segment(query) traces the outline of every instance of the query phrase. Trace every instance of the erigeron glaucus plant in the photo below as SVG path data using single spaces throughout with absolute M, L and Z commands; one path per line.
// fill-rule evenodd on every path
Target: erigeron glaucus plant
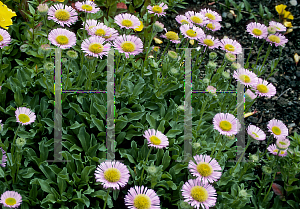
M 189 11 L 175 18 L 179 25 L 167 30 L 158 20 L 169 13 L 170 4 L 158 2 L 140 10 L 146 13 L 121 13 L 110 17 L 113 7 L 101 12 L 97 1 L 76 2 L 71 9 L 68 2 L 46 4 L 51 8 L 48 17 L 53 20 L 48 22 L 51 30 L 47 38 L 40 35 L 37 40 L 45 38 L 40 44 L 49 48 L 43 57 L 35 54 L 38 61 L 32 66 L 36 73 L 17 77 L 27 79 L 32 78 L 36 79 L 35 85 L 44 90 L 34 93 L 34 98 L 27 96 L 36 90 L 27 92 L 23 102 L 33 104 L 30 112 L 18 112 L 19 124 L 24 125 L 33 125 L 29 131 L 22 126 L 21 136 L 13 141 L 18 149 L 16 153 L 4 146 L 2 161 L 8 166 L 12 166 L 10 159 L 16 162 L 15 173 L 11 172 L 14 187 L 23 182 L 21 175 L 31 178 L 30 193 L 21 193 L 28 195 L 22 203 L 25 207 L 29 207 L 31 195 L 43 191 L 36 199 L 43 197 L 38 206 L 44 208 L 54 207 L 60 204 L 62 208 L 66 207 L 66 201 L 72 207 L 80 207 L 95 208 L 102 204 L 111 208 L 170 208 L 178 202 L 186 208 L 193 207 L 200 208 L 219 207 L 238 208 L 237 202 L 242 201 L 241 205 L 248 202 L 250 191 L 256 192 L 260 202 L 263 202 L 261 196 L 269 193 L 267 179 L 258 179 L 253 173 L 253 165 L 237 161 L 236 166 L 229 163 L 237 154 L 233 146 L 240 127 L 235 111 L 234 99 L 225 94 L 219 94 L 220 90 L 232 89 L 231 81 L 225 80 L 233 77 L 248 88 L 247 93 L 254 103 L 261 96 L 275 96 L 276 88 L 259 77 L 254 70 L 236 63 L 236 56 L 241 53 L 242 47 L 238 40 L 226 38 L 219 40 L 214 32 L 221 29 L 221 16 L 217 12 L 207 8 L 196 11 Z M 103 90 L 107 88 L 105 74 L 112 65 L 106 65 L 109 50 L 114 48 L 114 63 L 116 84 L 115 95 L 116 108 L 115 121 L 117 157 L 125 162 L 98 162 L 105 159 L 105 124 L 106 100 L 102 97 L 91 94 L 84 96 L 78 94 L 62 97 L 63 121 L 63 159 L 70 160 L 63 169 L 55 165 L 43 165 L 44 153 L 48 153 L 54 136 L 45 133 L 53 129 L 53 120 L 48 112 L 47 105 L 53 105 L 53 79 L 36 71 L 43 66 L 53 73 L 54 67 L 53 48 L 68 49 L 62 52 L 63 56 L 67 55 L 68 60 L 62 59 L 63 82 L 66 70 L 71 70 L 73 77 L 62 83 L 62 89 L 86 89 Z M 193 94 L 192 123 L 193 130 L 189 138 L 193 144 L 194 159 L 182 163 L 184 148 L 184 123 L 186 108 L 177 104 L 183 104 L 184 79 L 189 80 L 184 73 L 186 61 L 185 48 L 192 47 L 191 57 L 196 60 L 192 65 L 193 88 L 202 90 L 207 89 L 203 100 Z M 285 147 L 296 145 L 280 138 L 283 134 L 287 138 L 286 129 L 278 123 L 272 122 L 269 128 L 272 136 L 279 138 L 276 147 L 271 144 L 270 136 L 266 147 L 269 153 L 257 153 L 257 158 L 251 158 L 252 162 L 260 160 L 270 164 L 271 171 L 278 169 L 274 160 L 281 160 L 281 166 L 288 157 L 278 159 L 278 156 L 288 156 L 290 148 Z M 276 33 L 266 35 L 265 26 L 253 23 L 248 27 L 249 35 L 270 43 L 268 51 L 273 47 L 286 43 L 286 39 L 280 33 L 282 26 L 270 22 L 269 26 L 274 26 Z M 263 141 L 267 135 L 258 127 L 252 125 L 247 128 L 248 144 L 245 153 L 252 139 Z M 17 166 L 21 159 L 17 153 L 24 147 L 27 153 L 26 159 L 20 170 Z M 249 179 L 260 184 L 263 191 L 259 192 L 251 187 Z M 21 87 L 9 80 L 13 85 L 3 84 L 5 92 L 10 85 L 14 91 L 16 86 Z M 167 47 L 158 48 L 152 44 L 153 39 L 156 44 L 167 43 Z M 247 181 L 247 188 L 234 187 L 243 181 Z M 39 143 L 40 159 L 35 155 L 36 143 Z M 1 127 L 6 135 L 10 120 Z M 22 102 L 18 95 L 23 95 L 24 91 L 14 93 L 17 101 Z M 200 76 L 199 69 L 204 69 L 205 64 L 206 74 L 204 78 Z M 29 168 L 34 161 L 39 166 L 36 171 Z M 8 204 L 17 205 L 18 200 L 9 199 Z M 217 53 L 221 55 L 222 63 L 219 67 Z M 8 104 L 5 109 L 7 113 L 13 109 Z M 272 158 L 268 161 L 264 156 L 270 153 Z M 77 29 L 77 20 L 84 28 Z M 18 61 L 25 67 L 29 64 Z M 39 137 L 29 138 L 37 133 Z M 230 66 L 235 72 L 230 74 Z M 262 65 L 266 64 L 267 54 Z M 90 83 L 86 86 L 85 77 Z M 160 40 L 156 38 L 161 36 L 165 39 Z M 42 189 L 35 190 L 40 184 Z M 94 179 L 90 176 L 95 171 Z M 22 140 L 22 136 L 30 137 Z M 8 170 L 4 170 L 7 178 Z M 6 188 L 10 185 L 5 181 Z M 97 136 L 90 134 L 97 132 Z M 109 188 L 113 188 L 112 195 Z

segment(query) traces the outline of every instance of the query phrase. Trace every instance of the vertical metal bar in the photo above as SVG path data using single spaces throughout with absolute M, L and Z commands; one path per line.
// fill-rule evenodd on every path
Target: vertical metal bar
M 237 147 L 237 151 L 244 151 L 245 147 L 245 133 L 244 114 L 244 85 L 239 82 L 238 81 L 237 88 L 237 118 L 241 125 L 241 127 L 239 131 L 236 136 L 237 137 L 237 141 L 236 143 Z M 244 67 L 244 49 L 243 48 L 242 53 L 238 54 L 237 58 L 237 62 L 242 66 L 240 67 Z M 237 156 L 236 160 L 238 160 L 240 156 L 241 152 L 237 152 Z M 239 150 L 238 149 L 239 145 L 243 149 Z M 244 156 L 242 160 L 244 163 Z
M 186 47 L 185 52 L 185 96 L 184 117 L 184 162 L 188 162 L 192 156 L 192 144 L 191 146 L 193 134 L 192 133 L 192 115 L 191 108 L 192 110 L 191 103 L 191 94 L 192 90 L 191 89 L 192 85 L 191 80 L 191 49 Z
M 107 153 L 107 160 L 114 160 L 115 158 L 115 148 L 114 150 L 115 144 L 115 134 L 114 113 L 114 49 L 111 49 L 108 54 L 107 61 L 107 129 L 106 133 L 107 133 L 106 137 Z
M 62 143 L 61 145 L 62 139 L 62 108 L 61 103 L 62 105 L 61 94 L 62 90 L 61 81 L 61 56 L 62 50 L 58 47 L 56 48 L 55 49 L 55 64 L 54 81 L 55 79 L 54 88 L 55 99 L 54 116 L 54 160 L 47 160 L 47 162 L 70 162 L 68 161 L 62 160 L 62 154 L 61 156 L 62 147 Z

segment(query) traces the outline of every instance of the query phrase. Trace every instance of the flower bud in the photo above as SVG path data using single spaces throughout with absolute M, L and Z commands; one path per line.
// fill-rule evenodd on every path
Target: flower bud
M 203 82 L 207 84 L 211 81 L 207 78 L 204 78 L 203 81 Z
M 22 138 L 17 138 L 16 141 L 16 145 L 20 148 L 22 148 L 26 143 L 26 139 Z
M 209 54 L 209 58 L 210 60 L 214 60 L 217 56 L 217 53 L 213 52 L 210 52 Z
M 230 79 L 230 73 L 226 71 L 224 71 L 223 70 L 222 75 L 225 79 Z
M 41 46 L 41 50 L 44 52 L 48 51 L 49 49 L 50 51 L 49 47 L 50 49 L 50 45 L 48 44 L 42 44 Z
M 54 69 L 54 65 L 53 62 L 46 62 L 44 65 L 44 69 L 50 71 Z
M 164 28 L 164 25 L 161 23 L 157 21 L 154 23 L 154 30 L 158 32 L 162 32 Z
M 47 4 L 39 4 L 37 8 L 37 10 L 38 10 L 40 14 L 45 15 L 47 14 L 49 8 L 48 8 Z
M 241 66 L 239 63 L 233 62 L 231 65 L 231 69 L 236 70 L 242 67 Z
M 178 54 L 174 51 L 168 51 L 168 57 L 174 60 L 177 60 L 178 58 Z
M 269 26 L 267 29 L 269 34 L 275 34 L 277 30 L 275 26 Z
M 193 143 L 193 148 L 197 149 L 198 148 L 200 147 L 200 143 Z
M 262 166 L 262 171 L 267 175 L 271 175 L 272 173 L 272 168 L 268 166 Z
M 225 52 L 225 58 L 228 62 L 232 63 L 232 62 L 236 61 L 236 55 L 235 55 L 231 53 L 227 52 L 226 54 Z
M 77 59 L 78 55 L 78 53 L 74 50 L 68 50 L 66 54 L 67 54 L 67 56 L 71 59 Z
M 67 58 L 62 58 L 61 61 L 64 65 L 68 60 Z
M 159 170 L 155 167 L 157 166 L 152 165 L 148 167 L 147 168 L 147 172 L 151 175 L 155 175 L 158 171 Z
M 22 52 L 26 52 L 28 47 L 30 46 L 28 44 L 24 44 L 20 46 L 20 51 Z
M 258 156 L 254 154 L 255 155 L 250 155 L 249 159 L 253 161 L 254 162 L 259 162 L 259 156 Z
M 208 68 L 211 69 L 215 69 L 217 65 L 218 64 L 212 61 L 209 61 L 207 65 Z
M 171 68 L 170 71 L 172 75 L 178 75 L 178 71 L 179 72 L 176 68 Z

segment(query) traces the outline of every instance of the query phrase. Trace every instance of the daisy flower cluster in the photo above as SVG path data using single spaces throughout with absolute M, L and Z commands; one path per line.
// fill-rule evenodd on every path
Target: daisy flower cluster
M 259 23 L 253 22 L 248 24 L 246 27 L 247 32 L 254 37 L 260 39 L 264 39 L 272 45 L 273 43 L 276 47 L 278 46 L 282 46 L 284 45 L 289 41 L 285 38 L 286 37 L 279 32 L 284 32 L 286 31 L 286 27 L 280 23 L 273 21 L 271 21 L 270 20 L 268 28 L 266 25 Z
M 191 179 L 184 183 L 182 187 L 182 196 L 184 197 L 184 201 L 188 203 L 193 207 L 200 208 L 208 208 L 214 206 L 216 203 L 217 197 L 216 191 L 212 185 L 209 184 L 219 180 L 222 174 L 222 169 L 216 160 L 206 155 L 196 155 L 194 157 L 195 163 L 191 160 L 188 165 L 189 170 L 192 175 L 196 177 L 196 179 Z

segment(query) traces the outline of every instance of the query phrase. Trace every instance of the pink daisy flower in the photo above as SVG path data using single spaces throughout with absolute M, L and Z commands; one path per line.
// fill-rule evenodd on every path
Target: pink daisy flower
M 22 202 L 22 196 L 18 193 L 14 191 L 7 191 L 2 194 L 0 199 L 0 203 L 2 203 L 4 207 L 14 208 L 18 208 Z
M 278 46 L 282 46 L 288 42 L 288 39 L 285 38 L 285 36 L 278 33 L 274 34 L 272 34 L 267 37 L 266 40 L 266 41 L 270 42 L 271 45 L 272 43 L 275 44 L 276 48 Z
M 250 136 L 256 140 L 257 140 L 261 141 L 266 139 L 266 134 L 259 128 L 253 125 L 249 125 L 247 131 L 247 132 Z
M 140 22 L 138 18 L 135 16 L 128 13 L 123 13 L 125 14 L 120 14 L 116 16 L 115 17 L 114 19 L 117 24 L 122 28 L 131 29 L 129 28 L 134 29 L 140 26 Z
M 11 37 L 9 33 L 5 30 L 0 28 L 0 46 L 1 50 L 4 46 L 8 46 L 8 43 L 9 45 L 11 41 Z
M 208 86 L 206 89 L 206 91 L 207 91 L 215 95 L 216 95 L 216 88 L 212 86 Z
M 179 37 L 178 34 L 172 31 L 167 31 L 165 28 L 164 30 L 166 31 L 165 35 L 163 35 L 159 36 L 165 38 L 169 40 L 173 43 L 177 44 L 180 43 Z
M 280 150 L 277 148 L 275 144 L 271 144 L 273 145 L 269 145 L 269 147 L 267 149 L 271 154 L 276 155 L 278 154 L 278 156 L 282 156 L 283 157 L 287 155 L 287 150 Z M 279 150 L 279 154 L 278 153 Z
M 180 29 L 181 33 L 185 36 L 184 37 L 194 40 L 196 39 L 197 40 L 203 36 L 204 36 L 204 33 L 202 29 L 198 27 L 194 26 L 191 29 L 190 26 L 185 24 L 180 27 Z
M 87 31 L 88 31 L 89 36 L 90 35 L 93 35 L 91 31 L 94 27 L 98 26 L 100 24 L 96 21 L 98 20 L 91 19 L 86 20 L 86 22 L 84 25 L 84 21 L 82 24 L 83 26 L 85 25 L 85 28 L 83 28 Z
M 199 41 L 201 45 L 206 46 L 210 49 L 219 48 L 217 47 L 221 46 L 221 42 L 217 39 L 210 35 L 205 35 L 201 37 L 200 37 Z
M 222 21 L 222 17 L 216 12 L 209 9 L 208 9 L 204 8 L 206 9 L 201 9 L 200 13 L 209 19 L 209 21 L 214 22 L 218 22 Z
M 286 138 L 280 138 L 276 140 L 276 144 L 277 148 L 281 150 L 285 150 L 289 147 L 290 143 L 290 140 Z
M 96 36 L 93 36 L 89 38 L 82 41 L 81 48 L 86 54 L 86 55 L 96 57 L 102 59 L 103 54 L 104 55 L 107 56 L 111 46 L 112 45 L 108 43 L 104 45 L 103 45 L 105 40 L 104 38 Z
M 250 89 L 246 89 L 248 90 L 244 93 L 247 95 L 253 100 L 254 99 L 258 96 L 257 95 L 253 93 Z
M 58 28 L 59 29 L 55 29 L 50 32 L 48 38 L 51 42 L 52 44 L 61 48 L 61 49 L 65 49 L 70 48 L 76 45 L 76 37 L 75 33 L 72 32 L 66 29 Z
M 94 35 L 102 37 L 108 35 L 109 35 L 109 30 L 110 28 L 102 23 L 100 23 L 90 29 L 90 33 L 91 32 L 90 34 L 93 36 Z
M 266 38 L 268 35 L 268 31 L 266 26 L 262 24 L 254 22 L 247 24 L 247 32 L 249 32 L 253 37 L 261 39 Z
M 114 47 L 117 48 L 120 53 L 125 53 L 126 58 L 129 58 L 129 55 L 136 55 L 142 52 L 143 50 L 143 44 L 141 40 L 141 39 L 136 36 L 128 35 L 121 35 L 123 36 L 119 36 L 114 42 Z
M 16 118 L 16 122 L 18 122 L 22 124 L 23 125 L 27 125 L 33 123 L 35 121 L 36 117 L 35 113 L 34 113 L 28 108 L 24 107 L 20 107 L 16 109 L 15 114 Z
M 189 203 L 192 207 L 199 209 L 199 207 L 208 209 L 210 207 L 214 206 L 216 203 L 217 197 L 216 190 L 210 184 L 206 184 L 202 182 L 198 179 L 190 179 L 183 185 L 181 190 L 182 192 L 182 196 L 184 197 L 184 201 Z
M 274 26 L 277 30 L 278 31 L 286 31 L 286 27 L 282 24 L 278 22 L 272 21 L 270 21 L 269 24 L 269 26 Z
M 148 142 L 148 146 L 153 147 L 159 149 L 161 149 L 167 147 L 169 144 L 168 138 L 164 134 L 159 131 L 157 131 L 153 129 L 149 129 L 145 131 L 143 136 L 147 139 Z
M 100 10 L 94 2 L 88 0 L 88 1 L 83 2 L 79 2 L 79 1 L 75 3 L 75 6 L 77 10 L 89 13 L 96 13 Z
M 130 176 L 128 168 L 124 164 L 117 161 L 112 161 L 114 162 L 108 161 L 104 161 L 106 162 L 103 162 L 99 165 L 98 166 L 95 172 L 95 176 L 96 182 L 101 182 L 104 188 L 107 188 L 120 189 L 120 187 L 124 187 L 128 182 Z
M 232 114 L 228 113 L 224 114 L 225 113 L 219 113 L 215 115 L 213 119 L 214 129 L 220 132 L 220 134 L 229 136 L 237 134 L 240 128 L 241 127 L 239 122 Z
M 242 48 L 240 44 L 235 40 L 234 40 L 227 38 L 226 39 L 222 39 L 221 42 L 222 46 L 221 44 L 222 51 L 223 50 L 227 52 L 229 52 L 233 54 L 240 54 L 242 52 Z
M 193 157 L 195 158 L 196 164 L 192 161 L 190 161 L 188 167 L 192 175 L 197 177 L 198 178 L 203 182 L 206 184 L 208 183 L 212 183 L 219 180 L 222 174 L 222 170 L 220 166 L 216 160 L 211 158 L 210 156 L 201 155 L 197 155 Z
M 248 70 L 243 68 L 239 68 L 236 72 L 235 70 L 234 73 L 233 77 L 242 84 L 246 86 L 256 86 L 258 82 L 258 78 L 256 74 Z
M 108 34 L 102 37 L 107 41 L 110 41 L 115 40 L 118 36 L 119 38 L 119 34 L 118 31 L 113 28 L 109 28 L 108 30 Z
M 161 4 L 153 6 L 153 7 L 149 5 L 147 6 L 148 12 L 156 15 L 159 17 L 160 16 L 165 16 L 166 12 L 164 11 L 169 8 L 168 7 L 166 4 L 162 3 Z
M 6 166 L 7 159 L 6 152 L 2 149 L 4 148 L 0 147 L 0 151 L 2 152 L 2 164 L 0 164 L 3 168 L 4 167 Z
M 210 22 L 212 23 L 208 23 L 206 26 L 207 29 L 212 31 L 216 31 L 221 29 L 221 24 L 218 22 Z
M 209 21 L 203 14 L 194 12 L 195 11 L 189 11 L 185 13 L 185 16 L 194 24 L 202 26 L 207 24 Z
M 148 187 L 140 186 L 131 187 L 128 191 L 128 192 L 125 196 L 124 201 L 125 199 L 125 205 L 130 209 L 142 209 L 146 208 L 153 209 L 160 209 L 160 200 L 158 196 L 154 190 L 146 188 Z
M 191 26 L 193 25 L 189 19 L 185 16 L 181 15 L 177 15 L 175 18 L 175 19 L 179 24 L 184 25 L 182 24 L 187 24 Z
M 284 138 L 287 136 L 288 136 L 288 129 L 282 121 L 274 119 L 273 119 L 269 121 L 267 126 L 269 131 L 274 137 L 275 138 L 277 139 Z
M 63 27 L 66 25 L 69 27 L 73 24 L 78 20 L 77 12 L 70 6 L 69 6 L 62 4 L 56 4 L 52 6 L 51 6 L 48 11 L 48 20 L 52 20 L 59 24 Z
M 272 84 L 267 82 L 267 81 L 260 78 L 258 78 L 258 81 L 256 86 L 254 86 L 257 95 L 262 97 L 263 96 L 269 97 L 269 98 L 275 95 L 276 93 L 276 89 Z

